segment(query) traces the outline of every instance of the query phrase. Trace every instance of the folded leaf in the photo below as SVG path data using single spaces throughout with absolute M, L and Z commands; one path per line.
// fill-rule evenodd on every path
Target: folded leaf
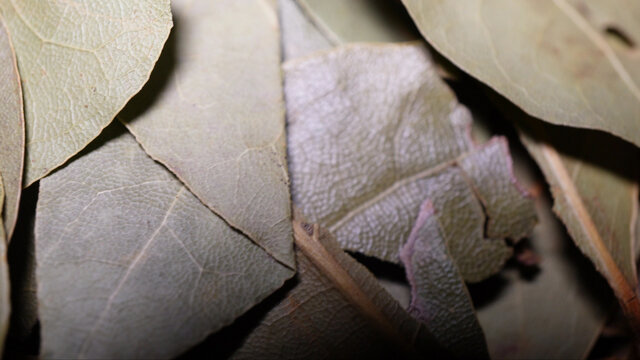
M 306 223 L 300 217 L 294 224 L 298 270 L 295 284 L 278 303 L 270 309 L 232 357 L 238 359 L 298 359 L 405 358 L 410 354 L 420 353 L 426 356 L 442 356 L 441 349 L 435 345 L 427 330 L 405 312 L 396 301 L 392 299 L 365 268 L 341 250 L 330 234 L 316 225 Z
M 517 239 L 529 231 L 535 222 L 533 205 L 516 186 L 511 170 L 506 141 L 498 138 L 482 146 L 474 145 L 468 135 L 471 118 L 469 112 L 457 102 L 452 92 L 439 78 L 424 46 L 414 43 L 402 45 L 351 45 L 284 65 L 287 106 L 289 150 L 293 200 L 310 218 L 331 230 L 345 249 L 361 252 L 387 261 L 398 262 L 398 249 L 406 242 L 424 199 L 431 198 L 442 225 L 443 235 L 461 273 L 467 281 L 479 281 L 498 271 L 511 254 L 511 249 L 501 238 L 485 239 L 486 235 Z M 485 217 L 483 204 L 489 217 L 489 232 L 485 234 Z
M 149 158 L 130 135 L 120 132 L 119 126 L 104 134 L 105 141 L 41 182 L 36 221 L 37 280 L 44 358 L 170 358 L 176 356 L 208 335 L 226 325 L 281 286 L 293 273 L 241 234 L 236 232 L 208 209 L 163 167 Z
M 431 202 L 428 198 L 422 205 L 416 222 L 407 242 L 401 250 L 400 256 L 407 273 L 407 277 L 412 288 L 412 297 L 408 312 L 424 323 L 438 341 L 451 351 L 458 358 L 490 358 L 483 333 L 475 313 L 474 308 L 463 280 L 450 256 Z
M 133 95 L 139 91 L 147 80 L 168 36 L 172 23 L 168 0 L 154 0 L 132 1 L 114 0 L 78 3 L 61 0 L 0 0 L 0 12 L 5 20 L 15 48 L 24 92 L 27 149 L 25 164 L 25 184 L 29 185 L 59 166 L 83 148 L 105 128 Z
M 638 196 L 637 169 L 629 165 L 638 163 L 638 149 L 606 134 L 583 130 L 566 129 L 544 124 L 523 114 L 515 115 L 522 129 L 521 134 L 523 142 L 544 173 L 554 199 L 554 211 L 563 222 L 572 238 L 583 253 L 592 260 L 596 267 L 607 280 L 618 298 L 622 307 L 635 329 L 640 335 L 640 301 L 637 294 L 638 282 L 636 272 L 634 245 L 634 230 L 637 219 L 637 202 Z
M 4 208 L 0 210 L 3 214 L 3 222 L 7 241 L 11 238 L 16 223 L 19 203 L 22 186 L 22 180 L 25 140 L 22 94 L 15 56 L 11 41 L 4 25 L 4 21 L 0 20 L 0 67 L 4 70 L 0 78 L 1 107 L 0 116 L 0 173 L 4 179 L 5 202 Z
M 10 303 L 10 290 L 9 271 L 7 261 L 7 243 L 5 235 L 4 227 L 0 222 L 0 352 L 4 352 L 5 340 L 9 328 Z M 3 180 L 0 176 L 0 215 L 2 214 L 1 210 L 4 203 L 5 194 L 4 189 Z
M 334 45 L 355 42 L 397 42 L 415 40 L 419 38 L 406 13 L 398 1 L 380 0 L 360 0 L 354 1 L 332 0 L 296 0 L 303 12 Z
M 292 243 L 289 185 L 286 160 L 284 114 L 277 15 L 273 5 L 263 0 L 176 0 L 171 3 L 177 25 L 169 44 L 148 86 L 133 100 L 120 117 L 150 156 L 166 165 L 200 199 L 217 214 L 249 237 L 286 266 L 295 267 Z
M 488 296 L 492 299 L 477 307 L 477 316 L 484 331 L 492 359 L 585 359 L 600 333 L 608 315 L 612 297 L 604 282 L 590 265 L 573 246 L 562 225 L 551 212 L 550 198 L 545 194 L 535 199 L 539 222 L 530 238 L 529 244 L 541 260 L 535 267 L 523 270 L 516 267 L 510 267 L 502 271 L 493 284 L 500 284 Z
M 608 131 L 640 146 L 640 68 L 636 51 L 618 42 L 608 41 L 607 30 L 618 29 L 633 42 L 640 42 L 640 27 L 637 21 L 640 16 L 640 3 L 624 0 L 605 1 L 561 0 L 540 1 L 482 0 L 460 1 L 436 0 L 402 0 L 415 22 L 431 45 L 458 66 L 502 94 L 533 116 L 552 123 Z

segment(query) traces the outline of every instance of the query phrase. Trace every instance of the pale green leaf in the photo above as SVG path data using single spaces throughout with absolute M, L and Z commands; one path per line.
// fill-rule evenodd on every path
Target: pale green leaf
M 610 27 L 619 29 L 637 44 L 640 40 L 640 3 L 628 0 L 596 1 L 574 0 L 519 0 L 480 0 L 460 1 L 438 0 L 402 0 L 419 29 L 432 46 L 458 66 L 494 89 L 533 116 L 555 124 L 603 130 L 640 145 L 640 64 L 637 50 L 622 45 L 622 41 L 610 41 L 606 31 Z
M 0 106 L 2 110 L 0 114 L 0 173 L 4 179 L 5 202 L 4 208 L 0 210 L 3 214 L 3 220 L 7 241 L 11 238 L 16 223 L 22 185 L 22 180 L 25 140 L 22 93 L 15 55 L 11 41 L 4 25 L 4 21 L 0 20 L 0 66 L 4 70 L 0 75 L 0 93 L 2 94 Z
M 298 270 L 295 281 L 261 319 L 260 323 L 243 342 L 231 358 L 242 359 L 347 359 L 359 358 L 368 359 L 403 358 L 412 353 L 421 353 L 425 356 L 442 356 L 441 349 L 435 345 L 428 331 L 405 312 L 378 284 L 375 278 L 361 265 L 341 250 L 331 235 L 316 225 L 306 223 L 298 219 L 294 224 Z
M 163 167 L 148 157 L 131 136 L 120 125 L 104 133 L 104 141 L 41 182 L 36 219 L 37 274 L 39 309 L 42 328 L 42 355 L 48 358 L 170 358 L 176 356 L 233 320 L 282 285 L 293 273 L 244 236 L 235 231 L 208 209 Z
M 150 0 L 134 1 L 114 0 L 79 2 L 60 0 L 0 0 L 0 12 L 5 20 L 15 48 L 24 92 L 27 149 L 25 163 L 25 184 L 29 185 L 58 167 L 83 148 L 105 128 L 133 95 L 139 91 L 147 80 L 172 26 L 169 0 Z
M 133 100 L 120 117 L 150 156 L 164 164 L 180 178 L 192 192 L 217 214 L 249 237 L 284 264 L 295 267 L 292 245 L 289 182 L 286 162 L 284 110 L 280 64 L 280 50 L 277 14 L 272 4 L 263 0 L 174 0 L 171 4 L 177 25 L 167 48 L 148 86 Z
M 483 332 L 476 316 L 475 311 L 462 277 L 459 273 L 450 255 L 431 201 L 427 199 L 421 206 L 415 225 L 406 243 L 401 249 L 400 256 L 412 289 L 412 299 L 408 310 L 415 317 L 424 323 L 438 341 L 451 351 L 458 358 L 488 359 L 489 355 Z
M 293 201 L 312 219 L 331 230 L 345 249 L 361 252 L 387 261 L 398 262 L 398 250 L 406 241 L 417 217 L 420 205 L 427 198 L 431 198 L 442 225 L 444 238 L 464 278 L 469 281 L 479 281 L 498 271 L 511 254 L 511 248 L 500 238 L 485 239 L 496 235 L 517 239 L 530 230 L 535 221 L 535 214 L 531 203 L 516 186 L 511 170 L 506 140 L 497 138 L 482 146 L 475 146 L 469 137 L 470 113 L 456 101 L 450 89 L 440 80 L 424 46 L 418 43 L 401 45 L 353 45 L 285 64 L 285 92 L 287 100 L 288 134 Z M 489 232 L 485 234 L 485 217 L 483 204 L 489 215 Z M 511 213 L 500 209 L 514 209 Z M 501 184 L 491 189 L 490 184 Z

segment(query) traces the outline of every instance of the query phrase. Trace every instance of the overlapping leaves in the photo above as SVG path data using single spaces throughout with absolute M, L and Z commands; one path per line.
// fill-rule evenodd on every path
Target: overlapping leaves
M 470 138 L 471 114 L 444 83 L 431 51 L 424 43 L 339 45 L 356 41 L 401 42 L 418 36 L 397 2 L 288 0 L 179 0 L 162 2 L 117 0 L 94 2 L 0 0 L 0 10 L 9 32 L 0 34 L 0 62 L 5 64 L 0 86 L 5 91 L 0 140 L 4 231 L 11 237 L 22 186 L 40 180 L 35 232 L 38 309 L 44 358 L 173 357 L 229 324 L 295 276 L 276 297 L 261 305 L 263 311 L 232 355 L 237 358 L 296 358 L 414 356 L 496 357 L 585 354 L 604 319 L 604 306 L 572 282 L 581 282 L 552 244 L 560 232 L 546 216 L 532 238 L 551 259 L 539 278 L 524 279 L 513 274 L 513 260 L 503 274 L 509 283 L 489 306 L 470 296 L 465 282 L 480 282 L 500 272 L 522 238 L 530 235 L 536 216 L 531 200 L 516 180 L 506 138 L 495 137 L 480 145 Z M 465 5 L 433 0 L 403 0 L 425 38 L 446 57 L 533 115 L 552 123 L 609 131 L 636 144 L 640 101 L 633 51 L 637 8 L 621 0 L 602 5 L 575 0 L 540 2 L 472 1 Z M 546 125 L 506 106 L 505 114 L 517 124 L 522 140 L 551 185 L 557 213 L 582 251 L 589 256 L 611 284 L 629 319 L 640 319 L 633 246 L 637 206 L 637 169 L 627 170 L 638 149 L 613 138 Z M 569 317 L 581 316 L 579 338 L 556 352 L 545 352 L 538 333 L 552 312 L 547 307 L 527 313 L 532 301 L 552 301 L 569 296 L 581 296 L 550 321 L 563 330 Z M 372 275 L 342 250 L 362 253 L 404 269 L 412 300 L 405 310 L 377 283 Z M 8 324 L 8 280 L 5 245 L 0 250 L 0 326 Z M 602 143 L 619 156 L 619 164 L 606 164 L 587 146 Z M 536 325 L 535 330 L 504 333 L 524 320 Z M 18 301 L 33 281 L 14 285 Z M 32 328 L 36 313 L 32 310 L 23 316 Z M 292 220 L 290 196 L 300 211 Z M 128 102 L 118 117 L 123 124 L 109 124 Z M 563 147 L 562 136 L 576 140 Z

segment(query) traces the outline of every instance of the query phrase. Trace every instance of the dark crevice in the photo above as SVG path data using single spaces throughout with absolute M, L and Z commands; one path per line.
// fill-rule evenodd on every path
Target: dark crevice
M 631 50 L 635 48 L 636 44 L 634 40 L 629 36 L 627 32 L 618 27 L 614 25 L 608 25 L 604 30 L 605 35 L 608 39 L 616 42 L 622 45 Z

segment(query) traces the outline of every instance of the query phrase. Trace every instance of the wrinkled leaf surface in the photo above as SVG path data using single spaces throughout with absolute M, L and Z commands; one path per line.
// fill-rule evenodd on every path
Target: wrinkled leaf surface
M 420 204 L 427 198 L 432 199 L 442 225 L 447 244 L 464 278 L 469 281 L 478 281 L 498 271 L 512 251 L 501 238 L 485 239 L 485 235 L 518 238 L 530 230 L 536 220 L 532 204 L 516 186 L 511 170 L 506 141 L 498 138 L 478 147 L 469 139 L 470 113 L 456 101 L 450 89 L 439 79 L 426 50 L 420 43 L 401 45 L 353 45 L 284 64 L 287 105 L 289 149 L 293 199 L 304 213 L 330 230 L 344 248 L 398 263 L 398 250 L 406 241 L 419 211 Z M 484 204 L 490 217 L 489 232 L 485 234 Z
M 445 240 L 441 235 L 440 226 L 432 203 L 428 198 L 421 206 L 419 215 L 407 242 L 401 249 L 400 256 L 412 289 L 412 299 L 408 310 L 413 316 L 422 321 L 440 343 L 447 347 L 457 358 L 489 358 L 485 337 L 476 317 L 475 311 L 463 279 L 459 273 L 448 251 Z

